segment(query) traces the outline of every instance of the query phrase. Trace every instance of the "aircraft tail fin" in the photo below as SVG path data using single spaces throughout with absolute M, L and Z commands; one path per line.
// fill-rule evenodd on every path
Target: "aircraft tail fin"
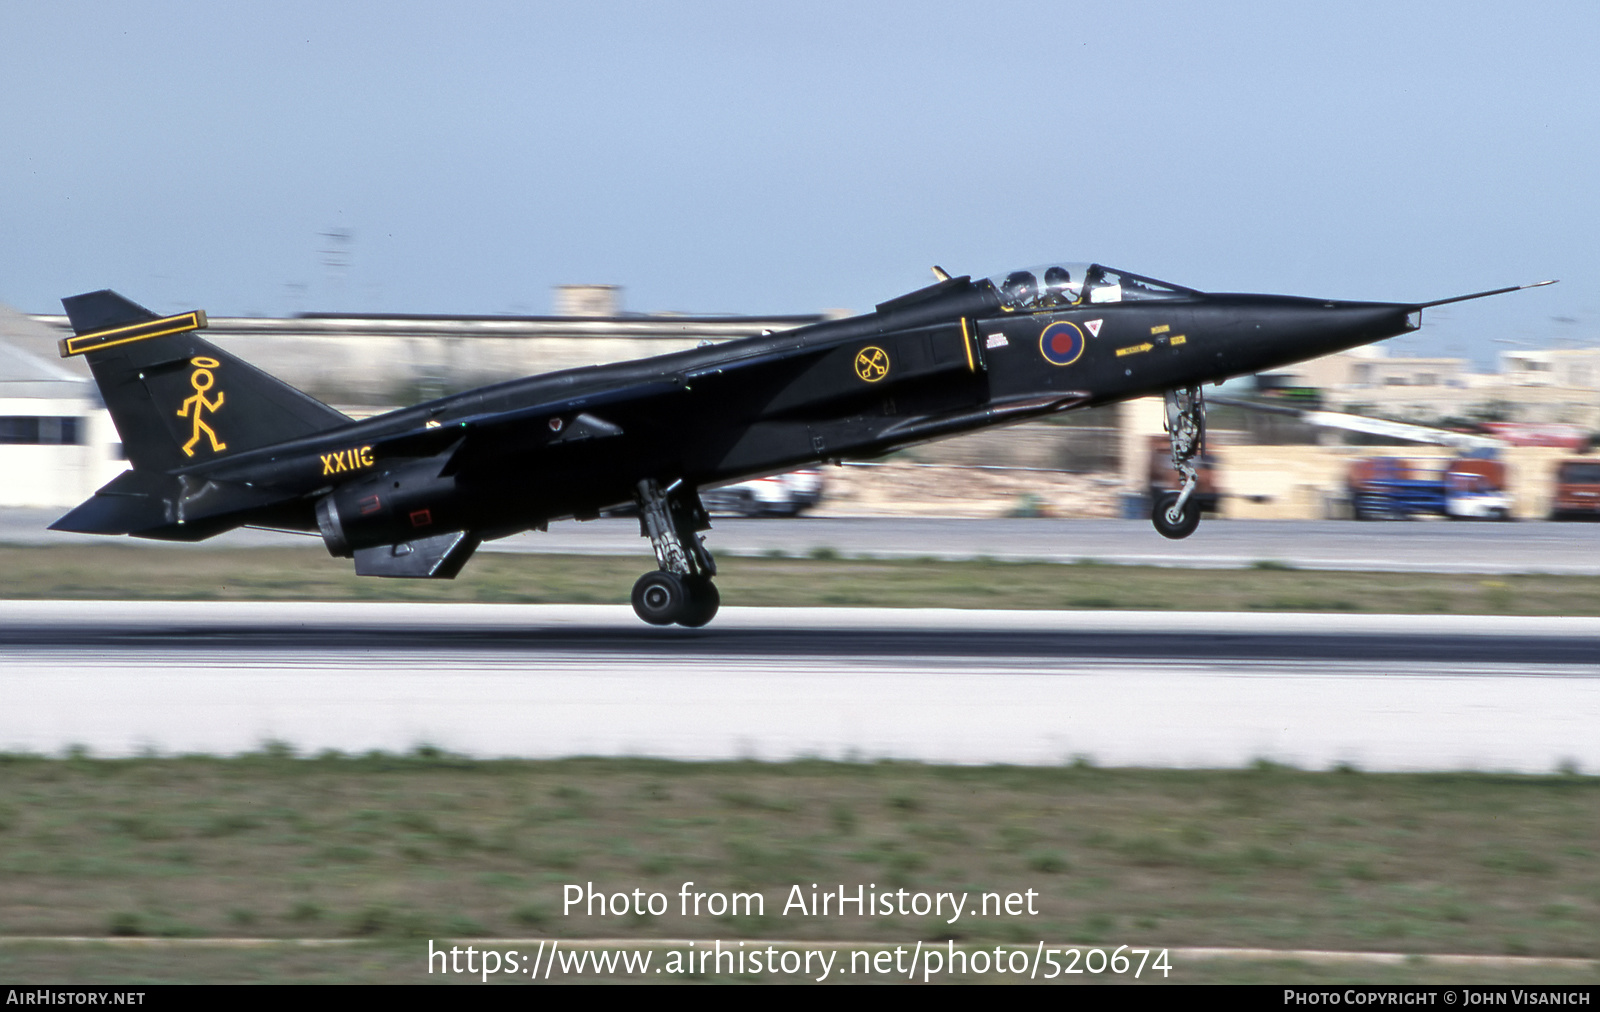
M 112 291 L 104 290 L 62 299 L 75 335 L 60 341 L 61 357 L 85 356 L 122 440 L 127 458 L 136 470 L 167 471 L 222 455 L 254 449 L 348 424 L 352 419 L 197 336 L 208 323 L 203 310 L 162 317 Z

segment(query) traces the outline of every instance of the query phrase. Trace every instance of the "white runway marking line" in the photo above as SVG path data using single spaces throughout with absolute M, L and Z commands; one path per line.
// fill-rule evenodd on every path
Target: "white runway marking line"
M 840 658 L 827 656 L 738 655 L 720 651 L 657 653 L 641 650 L 612 651 L 421 647 L 412 649 L 272 650 L 257 648 L 225 649 L 205 658 L 207 670 L 320 670 L 352 673 L 410 671 L 446 676 L 478 670 L 553 674 L 575 672 L 618 673 L 642 666 L 657 670 L 698 672 L 722 666 L 756 674 L 839 674 Z M 889 673 L 965 673 L 997 676 L 1086 675 L 1119 672 L 1243 678 L 1315 677 L 1468 678 L 1600 678 L 1600 657 L 1593 663 L 1550 663 L 1509 667 L 1501 662 L 1441 662 L 1391 658 L 1315 660 L 1258 658 L 1183 660 L 1114 655 L 1009 654 L 998 659 L 977 655 L 920 655 L 892 654 L 847 657 L 850 669 Z M 10 654 L 7 667 L 83 667 L 169 671 L 190 659 L 189 648 L 138 647 L 125 650 L 98 648 L 8 648 L 0 644 L 0 658 Z
M 1600 617 L 1288 612 L 1061 611 L 940 608 L 728 607 L 721 609 L 715 627 L 705 631 L 659 630 L 650 645 L 689 644 L 731 629 L 823 635 L 830 631 L 1047 632 L 1065 633 L 1256 634 L 1376 635 L 1533 636 L 1600 638 Z M 12 623 L 92 631 L 111 627 L 204 637 L 246 628 L 297 626 L 307 631 L 464 630 L 534 634 L 541 632 L 599 634 L 612 629 L 640 633 L 641 625 L 627 605 L 524 605 L 435 603 L 319 602 L 68 601 L 0 600 L 0 633 Z

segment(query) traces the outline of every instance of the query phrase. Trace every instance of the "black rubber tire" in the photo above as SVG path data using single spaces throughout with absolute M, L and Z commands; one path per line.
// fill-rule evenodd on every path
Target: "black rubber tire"
M 675 573 L 659 570 L 642 575 L 633 587 L 631 601 L 636 614 L 647 623 L 660 626 L 669 625 L 680 620 L 689 604 L 689 592 L 681 577 Z
M 1181 515 L 1175 519 L 1168 517 L 1168 511 L 1178 500 L 1181 493 L 1169 492 L 1156 499 L 1151 516 L 1152 523 L 1157 531 L 1163 536 L 1170 539 L 1183 539 L 1191 535 L 1198 526 L 1201 518 L 1200 511 L 1192 499 L 1185 504 Z
M 687 603 L 677 619 L 678 624 L 688 628 L 699 628 L 710 622 L 718 612 L 720 605 L 720 592 L 709 577 L 690 577 L 684 579 L 683 583 L 689 595 Z

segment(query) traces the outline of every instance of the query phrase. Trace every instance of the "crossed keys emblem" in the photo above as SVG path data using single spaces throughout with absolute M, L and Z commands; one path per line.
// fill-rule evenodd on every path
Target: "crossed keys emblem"
M 856 375 L 865 382 L 872 383 L 883 379 L 889 371 L 890 361 L 886 351 L 876 346 L 869 346 L 860 350 L 855 357 L 854 368 Z
M 184 454 L 192 458 L 203 433 L 208 439 L 213 452 L 225 450 L 227 445 L 219 441 L 216 433 L 204 419 L 203 414 L 207 411 L 214 412 L 224 405 L 225 394 L 219 390 L 214 401 L 205 396 L 215 383 L 213 371 L 221 365 L 216 359 L 208 357 L 195 357 L 190 362 L 196 368 L 191 376 L 191 385 L 195 393 L 184 400 L 176 413 L 180 417 L 190 417 L 192 412 L 193 425 L 192 436 L 182 447 Z

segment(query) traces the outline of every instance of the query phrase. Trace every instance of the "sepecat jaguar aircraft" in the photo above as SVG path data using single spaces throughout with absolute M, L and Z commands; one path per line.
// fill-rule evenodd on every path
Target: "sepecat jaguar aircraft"
M 883 303 L 870 314 L 628 362 L 560 371 L 497 384 L 356 421 L 201 339 L 204 311 L 161 317 L 107 289 L 63 299 L 74 335 L 61 341 L 62 357 L 85 355 L 132 466 L 52 526 L 57 530 L 194 542 L 243 525 L 319 532 L 333 557 L 352 557 L 358 575 L 452 579 L 482 541 L 633 504 L 659 564 L 633 586 L 632 605 L 646 623 L 703 626 L 717 611 L 716 567 L 700 533 L 711 527 L 698 490 L 818 463 L 877 456 L 912 443 L 1146 395 L 1164 395 L 1172 459 L 1183 486 L 1153 504 L 1152 523 L 1167 538 L 1193 533 L 1201 515 L 1191 499 L 1205 436 L 1203 386 L 1417 330 L 1423 308 L 1536 286 L 1532 284 L 1410 305 L 1203 292 L 1096 264 L 1060 263 L 975 280 L 933 268 L 938 283 Z

